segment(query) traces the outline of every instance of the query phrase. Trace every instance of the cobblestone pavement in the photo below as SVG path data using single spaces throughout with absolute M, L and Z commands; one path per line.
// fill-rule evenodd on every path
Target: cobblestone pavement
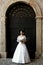
M 0 61 L 0 65 L 24 65 L 22 64 L 16 64 L 11 61 L 11 59 L 3 59 L 5 58 L 2 59 L 1 57 Z M 28 64 L 23 64 L 26 65 L 43 65 L 43 58 L 39 58 L 41 59 L 36 59 Z

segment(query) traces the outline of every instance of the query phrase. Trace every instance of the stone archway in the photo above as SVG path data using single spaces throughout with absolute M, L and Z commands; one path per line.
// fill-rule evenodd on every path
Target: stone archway
M 38 55 L 38 56 L 42 53 L 41 50 L 41 10 L 37 3 L 35 2 L 37 1 L 32 0 L 34 1 L 29 0 L 29 1 L 26 0 L 22 1 L 28 4 L 30 4 L 30 5 L 34 10 L 36 14 L 36 55 Z M 6 36 L 5 29 L 5 18 L 6 20 L 5 14 L 7 9 L 9 5 L 15 2 L 19 1 L 21 0 L 11 0 L 13 1 L 7 0 L 5 4 L 3 5 L 2 3 L 3 8 L 2 6 L 3 11 L 0 12 L 2 12 L 2 16 L 0 18 L 2 26 L 2 31 L 1 36 L 3 36 L 2 39 L 1 43 L 1 47 L 0 52 L 1 50 L 0 54 L 1 52 L 2 57 L 6 57 L 6 39 L 5 34 Z M 2 49 L 3 46 L 4 49 Z M 3 53 L 4 53 L 4 54 L 3 55 Z
M 20 1 L 15 3 L 14 3 L 9 6 L 6 12 L 6 48 L 7 46 L 6 50 L 7 48 L 7 54 L 8 52 L 7 57 L 11 58 L 11 56 L 12 56 L 16 46 L 17 46 L 16 38 L 18 34 L 20 29 L 24 29 L 26 33 L 25 33 L 27 37 L 27 41 L 28 40 L 26 45 L 30 54 L 30 58 L 35 58 L 36 46 L 36 18 L 35 20 L 36 15 L 32 7 L 31 6 L 26 4 L 27 3 L 21 2 Z M 10 31 L 10 35 L 9 33 Z M 12 33 L 13 33 L 13 34 L 12 35 Z M 28 43 L 29 43 L 29 44 L 28 45 Z M 32 54 L 32 55 L 31 56 L 31 54 Z

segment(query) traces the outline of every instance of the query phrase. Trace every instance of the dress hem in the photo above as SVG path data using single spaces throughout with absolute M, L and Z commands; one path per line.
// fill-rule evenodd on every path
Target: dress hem
M 14 62 L 12 63 L 19 64 L 29 64 L 31 62 L 23 63 L 18 63 Z

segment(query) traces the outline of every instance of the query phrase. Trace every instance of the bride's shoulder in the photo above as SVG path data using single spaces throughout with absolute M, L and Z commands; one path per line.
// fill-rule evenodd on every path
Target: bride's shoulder
M 27 37 L 25 35 L 22 36 Z
M 17 38 L 20 38 L 22 36 L 20 35 L 19 34 Z
M 23 38 L 21 37 L 25 38 L 27 36 L 23 35 L 19 35 L 18 38 Z

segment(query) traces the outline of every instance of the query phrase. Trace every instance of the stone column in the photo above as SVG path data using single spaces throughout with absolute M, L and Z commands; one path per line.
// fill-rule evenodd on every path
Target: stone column
M 5 45 L 6 41 L 5 37 L 6 39 L 5 34 L 5 16 L 1 16 L 0 20 L 1 24 L 1 41 L 0 46 L 1 44 L 0 49 L 0 53 L 2 57 L 6 58 L 6 43 Z
M 42 19 L 42 58 L 43 56 L 43 17 Z
M 41 18 L 37 17 L 36 18 L 36 57 L 39 57 L 41 55 L 42 51 L 41 52 L 42 48 L 42 43 L 41 40 L 42 42 L 41 38 L 42 40 L 41 33 Z
M 0 22 L 0 52 L 1 50 L 1 20 Z

